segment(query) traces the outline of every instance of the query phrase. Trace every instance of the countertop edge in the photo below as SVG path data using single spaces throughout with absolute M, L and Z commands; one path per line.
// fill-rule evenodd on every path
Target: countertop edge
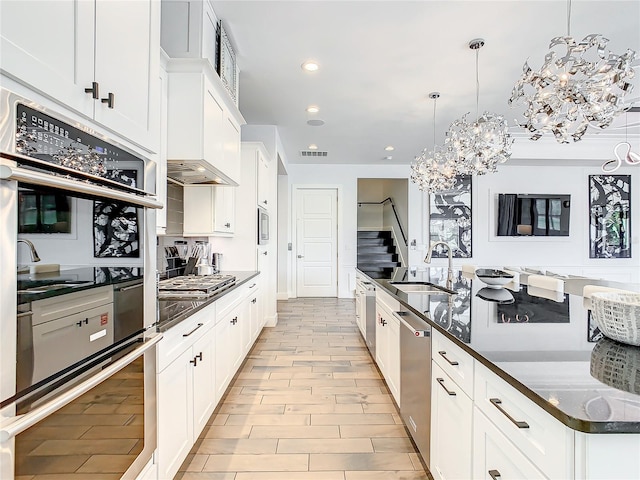
M 593 434 L 640 434 L 640 422 L 622 422 L 618 421 L 606 422 L 595 422 L 576 418 L 562 411 L 548 402 L 542 397 L 489 360 L 434 322 L 422 312 L 418 311 L 376 279 L 370 277 L 365 273 L 356 268 L 356 272 L 374 283 L 376 288 L 380 288 L 400 302 L 406 308 L 423 319 L 431 326 L 486 367 L 541 408 L 565 425 L 576 431 Z
M 178 315 L 174 318 L 162 325 L 157 325 L 157 330 L 159 333 L 163 333 L 169 330 L 185 320 L 197 312 L 207 307 L 216 301 L 219 300 L 227 294 L 230 293 L 251 280 L 261 273 L 258 271 L 252 271 L 247 277 L 237 282 L 232 286 L 223 290 L 223 291 L 204 300 L 203 303 L 189 310 Z M 163 300 L 170 303 L 172 300 Z M 175 300 L 178 301 L 185 301 L 183 300 Z

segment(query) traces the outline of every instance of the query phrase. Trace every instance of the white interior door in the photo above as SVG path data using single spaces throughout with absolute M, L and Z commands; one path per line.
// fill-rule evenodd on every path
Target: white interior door
M 337 297 L 337 188 L 299 188 L 296 194 L 296 288 L 298 297 Z

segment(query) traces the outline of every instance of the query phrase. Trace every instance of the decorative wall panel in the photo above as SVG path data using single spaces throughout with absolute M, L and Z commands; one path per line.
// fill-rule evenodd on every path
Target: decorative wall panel
M 430 217 L 429 221 L 430 237 L 430 242 L 443 241 L 452 246 L 454 258 L 472 258 L 472 235 L 471 176 L 460 176 L 454 188 L 445 192 L 430 195 Z M 447 257 L 448 253 L 445 248 L 439 246 L 433 253 L 433 257 Z
M 590 175 L 589 180 L 590 208 L 589 236 L 590 240 L 590 258 L 631 258 L 631 227 L 630 223 L 631 213 L 630 193 L 631 187 L 631 175 Z

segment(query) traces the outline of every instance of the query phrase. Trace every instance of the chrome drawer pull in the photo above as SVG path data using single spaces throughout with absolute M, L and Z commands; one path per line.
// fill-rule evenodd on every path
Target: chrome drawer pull
M 442 378 L 436 378 L 437 381 L 447 393 L 450 396 L 456 396 L 456 393 L 457 392 L 448 390 L 446 386 L 444 384 L 444 379 Z
M 501 475 L 499 471 L 497 470 L 489 470 L 488 473 L 493 480 L 501 480 Z
M 453 366 L 457 366 L 460 364 L 456 361 L 453 361 L 449 360 L 446 356 L 447 351 L 441 351 L 437 352 L 451 365 Z
M 529 426 L 526 422 L 522 421 L 517 421 L 511 416 L 501 407 L 502 401 L 498 398 L 490 398 L 490 402 L 504 415 L 515 425 L 519 428 L 529 428 Z
M 194 333 L 195 331 L 203 326 L 203 323 L 198 323 L 198 324 L 194 329 L 189 332 L 185 334 L 183 334 L 183 337 L 187 337 Z

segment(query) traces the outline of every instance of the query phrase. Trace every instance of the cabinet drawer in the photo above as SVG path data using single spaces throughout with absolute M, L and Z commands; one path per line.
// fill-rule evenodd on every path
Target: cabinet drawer
M 474 399 L 473 388 L 474 362 L 472 356 L 456 345 L 434 329 L 432 334 L 433 338 L 432 349 L 432 358 L 470 398 Z
M 480 364 L 476 363 L 474 394 L 475 404 L 520 451 L 527 457 L 549 478 L 573 478 L 573 431 L 561 423 L 506 382 Z
M 547 477 L 512 444 L 503 433 L 490 422 L 476 407 L 473 413 L 474 420 L 473 425 L 473 474 L 472 478 L 490 480 L 517 480 L 546 479 Z M 570 478 L 562 476 L 550 478 Z
M 240 302 L 248 294 L 247 290 L 248 286 L 257 282 L 249 282 L 249 283 L 236 288 L 233 290 L 225 294 L 225 295 L 215 302 L 216 313 L 218 321 L 223 317 Z
M 165 332 L 162 339 L 158 345 L 158 372 L 160 372 L 178 357 L 214 325 L 215 310 L 211 305 L 193 314 L 192 316 Z

